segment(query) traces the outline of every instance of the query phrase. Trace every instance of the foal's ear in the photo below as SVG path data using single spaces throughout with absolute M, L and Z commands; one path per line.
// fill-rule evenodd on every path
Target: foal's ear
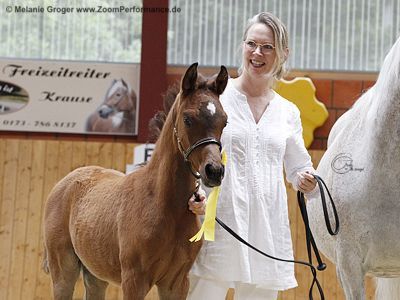
M 186 95 L 193 91 L 195 89 L 197 78 L 197 69 L 198 63 L 196 62 L 189 67 L 184 76 L 181 84 L 181 88 L 184 94 Z
M 228 79 L 228 72 L 225 66 L 221 66 L 220 72 L 219 73 L 213 84 L 213 88 L 218 95 L 221 95 L 224 91 L 227 85 Z

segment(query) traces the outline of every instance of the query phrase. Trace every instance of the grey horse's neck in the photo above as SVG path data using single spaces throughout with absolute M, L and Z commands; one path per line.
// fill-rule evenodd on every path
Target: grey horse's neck
M 374 95 L 373 94 L 374 100 L 371 109 L 373 117 L 373 127 L 371 129 L 373 133 L 369 142 L 371 146 L 371 150 L 377 155 L 373 156 L 380 158 L 374 162 L 382 168 L 398 169 L 397 173 L 400 175 L 400 95 L 400 75 L 390 70 L 392 73 L 381 74 L 376 85 L 376 89 Z M 400 66 L 397 66 L 397 70 L 399 70 Z M 400 61 L 396 63 L 400 65 Z
M 400 37 L 389 52 L 384 61 L 375 87 L 374 104 L 377 113 L 376 118 L 377 116 L 378 133 L 382 135 L 383 138 L 388 139 L 399 139 L 400 131 L 399 127 L 400 123 Z

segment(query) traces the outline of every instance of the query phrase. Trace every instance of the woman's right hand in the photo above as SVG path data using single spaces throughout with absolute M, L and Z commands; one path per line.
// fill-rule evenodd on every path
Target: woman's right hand
M 190 198 L 188 202 L 189 210 L 193 212 L 194 214 L 199 215 L 204 215 L 206 210 L 206 195 L 204 191 L 200 188 L 198 192 L 198 197 L 200 200 L 201 201 L 196 201 L 196 199 L 194 195 Z

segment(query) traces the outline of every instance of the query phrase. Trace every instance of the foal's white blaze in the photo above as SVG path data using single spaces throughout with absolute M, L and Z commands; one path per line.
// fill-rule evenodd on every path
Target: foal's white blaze
M 209 102 L 207 106 L 207 108 L 209 111 L 212 117 L 215 113 L 216 111 L 216 109 L 215 104 L 211 102 Z

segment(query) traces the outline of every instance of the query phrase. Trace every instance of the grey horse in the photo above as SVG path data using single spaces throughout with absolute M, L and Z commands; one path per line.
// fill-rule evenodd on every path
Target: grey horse
M 316 195 L 309 199 L 307 208 L 310 219 L 310 223 L 317 244 L 325 255 L 336 264 L 337 274 L 345 294 L 347 300 L 365 300 L 364 276 L 368 273 L 379 278 L 377 300 L 400 299 L 400 279 L 383 280 L 383 278 L 400 277 L 400 76 L 400 37 L 385 58 L 376 84 L 360 97 L 351 109 L 338 119 L 332 129 L 328 139 L 328 148 L 318 167 L 317 172 L 325 181 L 333 196 L 339 215 L 341 228 L 339 234 L 333 237 L 328 234 L 325 228 L 320 200 Z

